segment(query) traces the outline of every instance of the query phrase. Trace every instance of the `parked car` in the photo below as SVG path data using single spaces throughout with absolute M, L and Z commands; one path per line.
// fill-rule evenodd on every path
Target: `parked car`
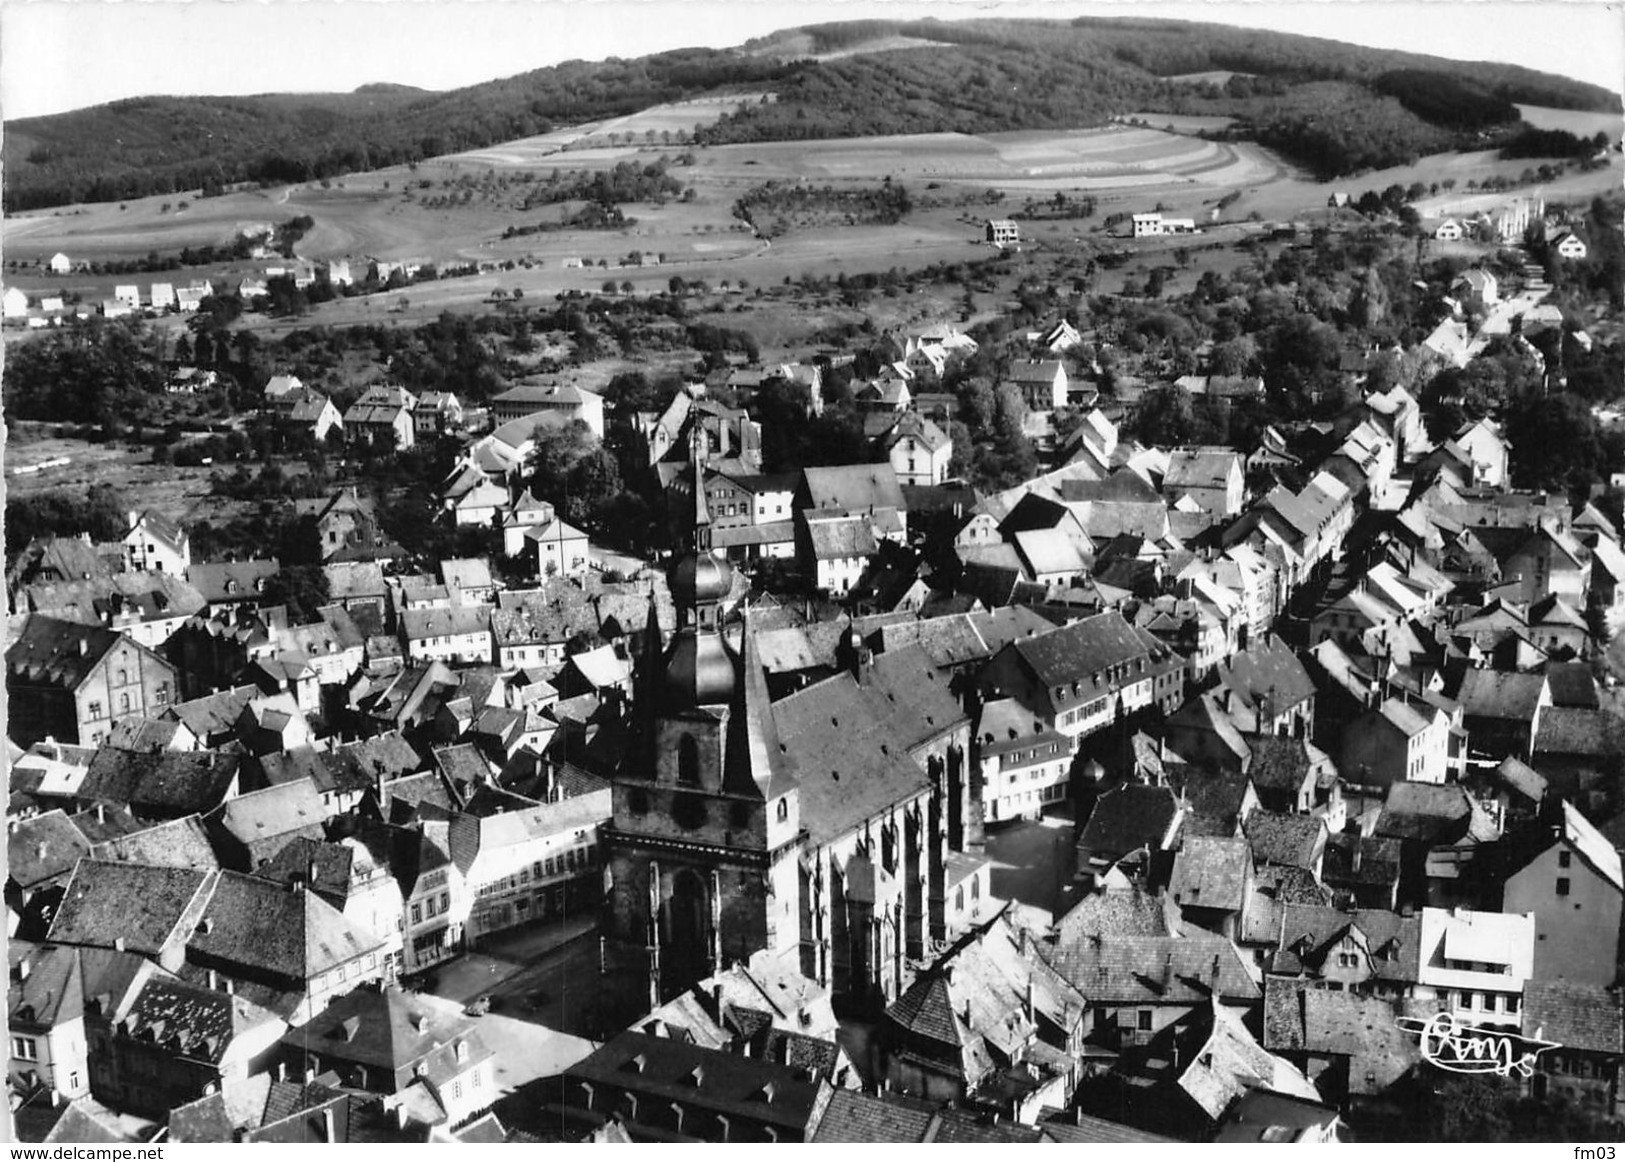
M 491 1009 L 492 999 L 489 994 L 481 994 L 473 999 L 465 1006 L 464 1013 L 470 1016 L 483 1016 Z

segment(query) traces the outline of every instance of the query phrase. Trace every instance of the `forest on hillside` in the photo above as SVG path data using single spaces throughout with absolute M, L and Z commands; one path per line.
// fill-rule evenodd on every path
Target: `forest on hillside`
M 1088 18 L 1070 22 L 1001 20 L 864 22 L 814 26 L 748 43 L 739 50 L 684 49 L 631 60 L 575 61 L 445 93 L 370 85 L 354 93 L 236 98 L 137 98 L 70 113 L 7 123 L 3 150 L 5 202 L 16 210 L 83 201 L 105 201 L 199 189 L 215 193 L 232 184 L 306 181 L 423 160 L 706 94 L 773 90 L 776 101 L 743 103 L 735 113 L 695 133 L 695 141 L 712 144 L 908 133 L 1086 127 L 1127 112 L 1219 113 L 1242 119 L 1233 134 L 1265 142 L 1325 177 L 1381 166 L 1517 132 L 1513 102 L 1595 111 L 1619 110 L 1619 95 L 1576 81 L 1503 64 L 1459 62 L 1285 34 L 1172 21 Z M 814 53 L 856 48 L 887 36 L 929 41 L 937 46 L 872 52 L 816 61 L 774 45 L 812 43 Z M 1170 79 L 1216 69 L 1244 74 L 1222 88 Z

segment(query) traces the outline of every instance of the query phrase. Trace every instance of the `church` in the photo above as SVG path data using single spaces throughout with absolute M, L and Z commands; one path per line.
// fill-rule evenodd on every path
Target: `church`
M 944 674 L 916 647 L 875 656 L 850 642 L 848 668 L 773 704 L 748 616 L 725 632 L 722 608 L 735 580 L 730 563 L 713 552 L 703 488 L 696 488 L 692 544 L 669 572 L 678 628 L 664 649 L 652 616 L 635 682 L 632 737 L 614 781 L 612 824 L 604 830 L 607 956 L 646 975 L 651 1008 L 763 948 L 860 1007 L 882 1007 L 906 988 L 912 961 L 949 936 L 945 919 L 947 857 L 980 818 L 968 755 L 971 722 Z

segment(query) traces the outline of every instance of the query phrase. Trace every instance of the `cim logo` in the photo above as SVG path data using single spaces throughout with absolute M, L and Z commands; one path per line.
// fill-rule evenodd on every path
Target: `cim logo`
M 1460 1022 L 1453 1013 L 1443 1012 L 1425 1020 L 1407 1017 L 1398 1019 L 1399 1028 L 1418 1036 L 1420 1051 L 1423 1059 L 1445 1071 L 1464 1074 L 1491 1074 L 1528 1078 L 1533 1074 L 1539 1053 L 1559 1047 L 1558 1043 L 1523 1036 L 1517 1033 L 1468 1025 Z

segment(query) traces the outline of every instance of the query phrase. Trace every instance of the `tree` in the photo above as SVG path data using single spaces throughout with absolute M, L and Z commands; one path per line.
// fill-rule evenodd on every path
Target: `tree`
M 266 580 L 263 599 L 265 604 L 287 606 L 289 625 L 311 624 L 319 620 L 318 608 L 329 603 L 330 595 L 327 575 L 319 564 L 284 565 L 280 571 Z
M 567 522 L 595 529 L 603 526 L 603 514 L 623 489 L 619 472 L 614 459 L 583 421 L 575 420 L 566 426 L 538 425 L 534 434 L 536 467 L 529 485 L 537 497 L 551 501 Z

